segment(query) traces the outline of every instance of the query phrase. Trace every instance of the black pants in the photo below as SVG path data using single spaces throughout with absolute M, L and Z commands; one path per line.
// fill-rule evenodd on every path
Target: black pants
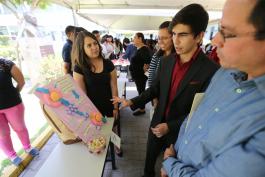
M 142 77 L 137 77 L 133 78 L 135 82 L 137 90 L 139 95 L 143 92 L 145 91 L 146 84 L 147 80 L 147 78 L 144 74 Z M 145 109 L 145 105 L 140 106 L 142 107 L 138 107 L 141 109 Z
M 144 177 L 155 177 L 155 166 L 157 158 L 161 152 L 163 150 L 167 147 L 169 147 L 170 143 L 168 142 L 167 137 L 166 135 L 160 138 L 158 138 L 154 135 L 150 129 L 149 130 L 147 144 L 146 157 L 145 162 L 144 173 Z

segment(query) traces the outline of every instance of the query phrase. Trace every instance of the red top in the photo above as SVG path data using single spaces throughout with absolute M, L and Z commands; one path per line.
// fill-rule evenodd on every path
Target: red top
M 216 52 L 217 48 L 218 47 L 214 47 L 210 53 L 209 53 L 208 57 L 212 60 L 216 62 L 216 63 L 220 65 L 220 60 L 217 55 L 217 50 Z
M 187 62 L 182 64 L 180 60 L 179 55 L 176 55 L 176 61 L 173 72 L 172 73 L 171 87 L 170 87 L 168 103 L 166 109 L 165 117 L 167 117 L 170 109 L 171 104 L 175 96 L 176 96 L 177 90 L 182 80 L 185 76 L 188 70 L 192 64 L 195 59 L 196 59 L 198 55 L 201 50 L 201 49 L 199 46 L 198 48 L 193 55 L 191 59 Z

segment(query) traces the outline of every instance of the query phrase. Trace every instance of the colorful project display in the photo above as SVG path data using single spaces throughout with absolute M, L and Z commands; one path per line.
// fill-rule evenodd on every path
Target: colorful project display
M 69 129 L 80 138 L 87 144 L 92 141 L 96 137 L 103 136 L 100 133 L 100 127 L 107 123 L 107 118 L 103 117 L 91 101 L 76 84 L 70 75 L 66 75 L 52 82 L 47 85 L 36 88 L 34 93 L 43 103 L 51 108 L 54 112 Z
M 129 60 L 121 58 L 117 59 L 115 59 L 111 60 L 115 66 L 117 65 L 126 66 L 130 65 L 130 64 Z

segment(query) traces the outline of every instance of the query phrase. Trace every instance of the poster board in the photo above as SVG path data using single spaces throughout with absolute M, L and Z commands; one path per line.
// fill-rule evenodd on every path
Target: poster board
M 46 85 L 39 86 L 35 89 L 34 93 L 40 100 L 44 104 L 49 107 L 49 108 L 75 135 L 82 139 L 83 142 L 88 143 L 92 139 L 97 136 L 101 135 L 100 128 L 101 126 L 105 126 L 108 122 L 106 118 L 103 119 L 101 114 L 91 101 L 86 95 L 78 86 L 70 75 L 66 75 L 53 81 Z M 102 118 L 103 121 L 96 122 L 93 120 Z

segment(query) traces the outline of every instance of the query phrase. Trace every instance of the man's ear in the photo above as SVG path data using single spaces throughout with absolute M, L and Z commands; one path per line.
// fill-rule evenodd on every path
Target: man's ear
M 68 32 L 68 38 L 72 41 L 73 41 L 75 37 L 74 32 L 70 32 L 69 34 Z
M 201 32 L 196 36 L 196 40 L 197 44 L 202 44 L 203 40 L 203 39 L 205 32 Z

